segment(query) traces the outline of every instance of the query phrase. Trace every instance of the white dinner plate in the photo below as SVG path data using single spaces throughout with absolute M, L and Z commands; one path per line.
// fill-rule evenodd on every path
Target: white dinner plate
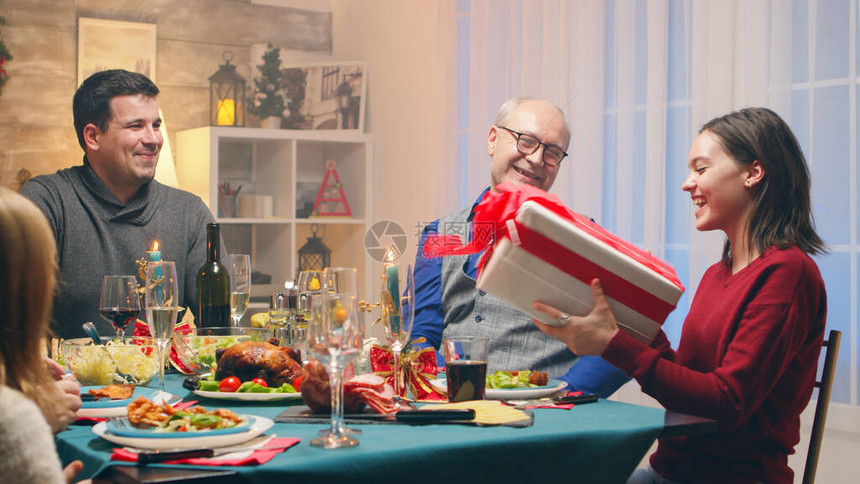
M 239 392 L 224 392 L 212 391 L 194 390 L 193 393 L 199 396 L 212 399 L 239 401 L 266 402 L 299 399 L 301 398 L 301 392 L 291 393 L 267 393 Z
M 113 443 L 120 445 L 146 449 L 175 449 L 205 447 L 220 447 L 242 443 L 254 438 L 270 429 L 274 423 L 271 419 L 254 415 L 248 419 L 253 420 L 244 432 L 224 434 L 208 434 L 201 432 L 196 435 L 186 433 L 181 437 L 126 437 L 116 435 L 107 430 L 107 422 L 100 422 L 92 427 L 92 431 L 98 436 Z
M 82 402 L 82 408 L 76 412 L 77 417 L 104 418 L 127 415 L 127 405 L 140 395 L 144 396 L 155 403 L 161 403 L 169 401 L 172 397 L 170 393 L 151 388 L 141 387 L 137 387 L 132 399 L 128 399 L 111 401 L 108 403 L 117 403 L 117 405 L 101 406 L 92 404 L 104 403 L 108 402 Z M 81 392 L 85 393 L 89 387 L 81 387 Z
M 565 388 L 567 384 L 562 381 L 554 379 L 550 379 L 547 386 L 525 388 L 503 389 L 486 389 L 485 396 L 488 399 L 506 400 L 523 399 L 533 399 L 546 397 L 554 394 Z M 443 393 L 447 393 L 447 382 L 445 378 L 438 378 L 434 380 L 430 380 L 430 383 L 438 390 Z

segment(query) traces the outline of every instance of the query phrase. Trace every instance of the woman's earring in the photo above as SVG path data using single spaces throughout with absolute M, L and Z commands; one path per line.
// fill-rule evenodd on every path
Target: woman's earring
M 746 187 L 749 188 L 751 187 L 751 183 L 750 181 L 746 181 L 745 184 Z

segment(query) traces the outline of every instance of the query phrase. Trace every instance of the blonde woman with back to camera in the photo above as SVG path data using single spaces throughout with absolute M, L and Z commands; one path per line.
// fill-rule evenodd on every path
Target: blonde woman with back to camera
M 81 461 L 74 461 L 63 469 L 55 449 L 50 422 L 63 422 L 69 410 L 61 387 L 55 383 L 39 352 L 42 339 L 48 332 L 48 320 L 55 290 L 56 248 L 51 231 L 41 211 L 31 202 L 22 196 L 5 188 L 0 188 L 0 456 L 0 474 L 5 482 L 50 483 L 70 483 L 82 468 Z

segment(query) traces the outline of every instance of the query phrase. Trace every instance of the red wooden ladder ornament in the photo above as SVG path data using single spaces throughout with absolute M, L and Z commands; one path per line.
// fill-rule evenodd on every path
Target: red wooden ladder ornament
M 326 173 L 317 196 L 311 216 L 342 216 L 351 217 L 351 211 L 342 188 L 342 184 L 338 176 L 334 161 L 330 160 L 326 162 Z

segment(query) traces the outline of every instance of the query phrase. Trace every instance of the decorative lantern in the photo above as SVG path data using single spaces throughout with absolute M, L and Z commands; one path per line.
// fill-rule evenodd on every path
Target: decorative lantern
M 298 271 L 311 270 L 323 270 L 330 265 L 331 250 L 316 235 L 319 227 L 316 223 L 311 226 L 312 236 L 307 238 L 307 243 L 302 246 L 298 251 Z
M 345 74 L 342 81 L 336 89 L 336 93 L 338 105 L 341 110 L 345 110 L 349 109 L 350 105 L 350 101 L 352 94 L 352 88 L 346 79 Z
M 229 64 L 234 55 L 229 51 L 225 51 L 222 57 L 225 62 L 216 73 L 209 77 L 210 85 L 210 125 L 217 126 L 244 126 L 245 116 L 245 79 L 236 72 L 236 66 Z
M 347 82 L 345 74 L 342 81 L 338 86 L 336 90 L 337 103 L 341 114 L 341 129 L 347 129 L 349 124 L 348 119 L 351 109 L 352 86 Z

